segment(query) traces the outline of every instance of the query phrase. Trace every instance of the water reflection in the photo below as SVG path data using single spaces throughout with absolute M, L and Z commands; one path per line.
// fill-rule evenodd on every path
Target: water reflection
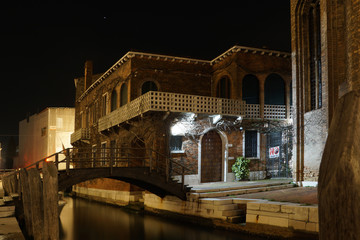
M 255 239 L 243 236 L 238 233 L 222 231 L 218 231 L 203 227 L 196 226 L 189 224 L 179 223 L 158 217 L 130 212 L 120 208 L 81 199 L 66 198 L 67 203 L 60 216 L 60 239 L 67 240 L 81 240 L 85 239 L 90 240 L 106 240 L 119 239 L 126 240 L 130 239 L 143 240 L 181 240 L 185 239 L 194 240 L 226 240 L 241 239 Z

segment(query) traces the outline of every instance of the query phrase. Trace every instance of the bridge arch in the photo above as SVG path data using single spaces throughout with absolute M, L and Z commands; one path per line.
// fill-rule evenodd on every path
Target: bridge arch
M 58 185 L 59 191 L 63 191 L 72 186 L 89 180 L 100 178 L 107 178 L 119 180 L 130 183 L 149 191 L 161 197 L 168 195 L 174 195 L 184 200 L 186 199 L 186 191 L 183 190 L 182 185 L 175 181 L 170 180 L 166 181 L 165 177 L 154 172 L 150 172 L 149 168 L 143 167 L 128 167 L 124 168 L 120 167 L 111 168 L 87 168 L 71 169 L 66 172 L 66 170 L 59 171 L 58 180 Z

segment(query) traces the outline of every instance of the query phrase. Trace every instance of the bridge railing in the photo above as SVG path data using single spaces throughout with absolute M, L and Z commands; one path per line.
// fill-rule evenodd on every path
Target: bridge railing
M 53 161 L 58 170 L 65 170 L 68 174 L 70 170 L 74 168 L 110 168 L 110 174 L 112 174 L 113 168 L 140 167 L 148 167 L 150 172 L 156 172 L 165 177 L 166 181 L 168 181 L 175 176 L 181 176 L 181 182 L 184 189 L 184 181 L 185 173 L 190 170 L 185 166 L 159 152 L 149 148 L 132 148 L 128 147 L 116 148 L 86 148 L 69 148 L 53 154 L 27 166 L 23 169 L 37 168 L 41 173 L 45 162 Z M 8 174 L 16 174 L 21 170 L 18 169 Z
M 110 172 L 112 173 L 112 169 L 118 167 L 149 167 L 150 172 L 154 171 L 164 176 L 168 182 L 172 176 L 181 175 L 181 182 L 184 186 L 184 178 L 186 171 L 190 171 L 187 167 L 181 164 L 159 152 L 149 148 L 136 148 L 132 147 L 112 148 L 78 148 L 66 149 L 67 153 L 65 151 L 66 159 L 66 168 L 67 172 L 71 168 L 110 168 Z M 62 160 L 57 163 L 60 164 Z

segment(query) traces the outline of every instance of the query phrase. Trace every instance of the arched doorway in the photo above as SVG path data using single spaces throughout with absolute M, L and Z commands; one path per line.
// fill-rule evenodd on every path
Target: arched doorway
M 158 88 L 156 84 L 154 83 L 156 82 L 151 81 L 148 81 L 144 82 L 141 88 L 141 93 L 142 95 L 150 91 L 158 91 Z
M 245 76 L 242 81 L 242 100 L 243 100 L 248 104 L 259 104 L 259 83 L 258 79 L 255 75 L 249 74 Z
M 265 82 L 264 91 L 264 98 L 265 104 L 276 105 L 285 105 L 286 101 L 285 100 L 285 83 L 281 76 L 277 74 L 271 74 L 266 78 Z
M 220 135 L 216 131 L 212 130 L 204 135 L 201 141 L 201 182 L 215 182 L 222 181 L 222 141 Z

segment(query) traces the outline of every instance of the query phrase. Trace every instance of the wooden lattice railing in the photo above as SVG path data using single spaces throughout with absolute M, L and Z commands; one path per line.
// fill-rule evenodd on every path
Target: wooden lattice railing
M 228 99 L 213 97 L 164 92 L 150 91 L 125 105 L 100 118 L 98 124 L 98 130 L 101 132 L 135 117 L 140 116 L 148 111 L 182 112 L 213 115 L 234 116 L 250 119 L 256 119 L 260 118 L 260 104 L 246 104 L 243 100 Z M 285 105 L 264 105 L 264 119 L 286 119 L 287 117 Z

